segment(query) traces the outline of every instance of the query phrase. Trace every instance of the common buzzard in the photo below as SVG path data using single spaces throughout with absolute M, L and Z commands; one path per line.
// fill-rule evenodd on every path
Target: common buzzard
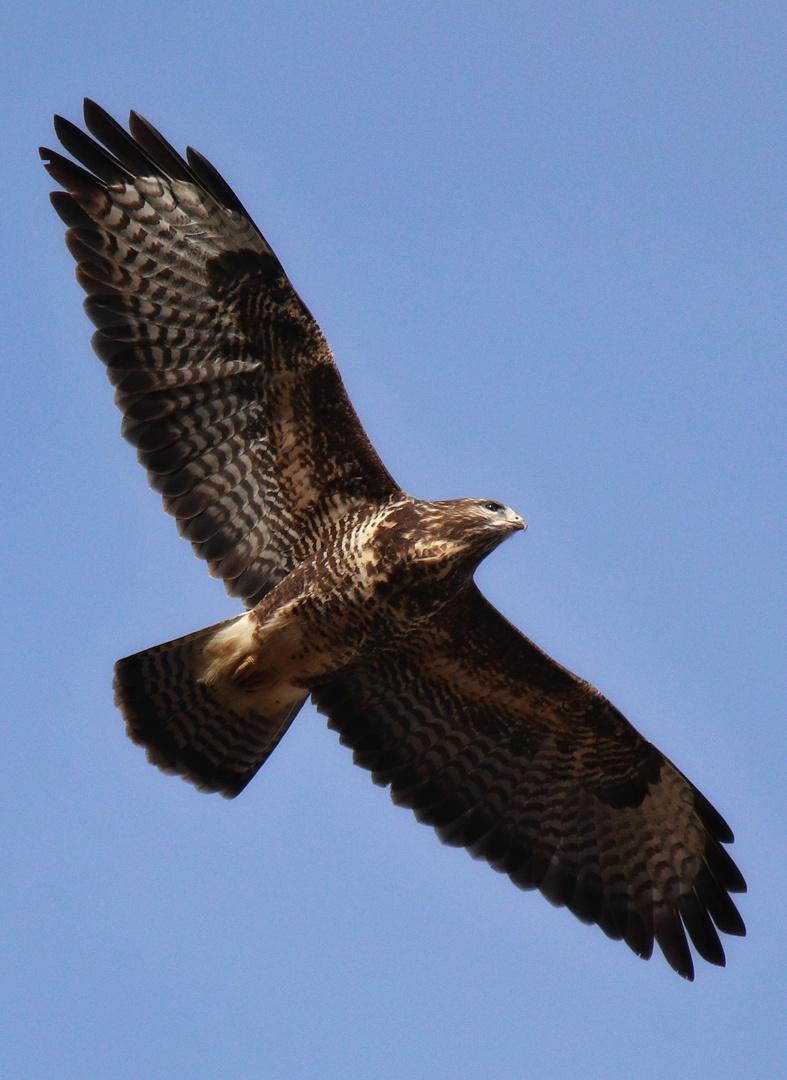
M 51 150 L 40 151 L 50 174 L 64 190 L 52 194 L 96 330 L 92 345 L 105 366 L 123 416 L 122 428 L 183 536 L 248 613 L 117 662 L 114 690 L 130 736 L 162 770 L 182 775 L 201 789 L 235 797 L 255 775 L 309 696 L 372 777 L 450 845 L 463 846 L 524 889 L 535 889 L 648 959 L 656 940 L 673 969 L 691 980 L 694 967 L 685 930 L 702 958 L 722 966 L 725 956 L 716 930 L 743 936 L 745 928 L 729 894 L 745 891 L 744 879 L 722 845 L 733 841 L 731 829 L 700 792 L 599 693 L 539 650 L 486 601 L 472 580 L 479 562 L 525 522 L 498 502 L 469 499 L 427 503 L 405 494 L 378 458 L 354 411 L 321 331 L 237 197 L 204 157 L 189 148 L 185 161 L 146 120 L 131 112 L 129 133 L 89 100 L 84 121 L 95 140 L 59 116 L 54 127 L 64 147 L 85 169 Z

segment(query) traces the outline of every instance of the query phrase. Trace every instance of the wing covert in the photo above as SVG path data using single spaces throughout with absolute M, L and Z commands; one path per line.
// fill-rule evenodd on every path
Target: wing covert
M 735 935 L 746 932 L 729 893 L 745 891 L 744 880 L 722 845 L 733 840 L 729 827 L 698 790 L 595 689 L 557 664 L 508 623 L 473 585 L 439 615 L 431 633 L 349 669 L 313 694 L 316 704 L 376 783 L 390 786 L 393 802 L 410 808 L 448 844 L 462 846 L 525 889 L 537 888 L 556 906 L 566 906 L 585 923 L 597 923 L 611 938 L 624 939 L 639 956 L 650 957 L 655 939 L 675 971 L 692 979 L 693 965 L 685 930 L 701 956 L 712 963 L 724 965 L 724 954 L 716 929 Z
M 399 490 L 372 447 L 348 398 L 327 342 L 270 248 L 228 185 L 201 155 L 190 149 L 185 161 L 150 124 L 132 112 L 129 134 L 93 102 L 85 101 L 85 122 L 94 139 L 60 117 L 55 130 L 64 146 L 85 168 L 54 152 L 42 149 L 48 171 L 66 191 L 52 193 L 53 205 L 68 227 L 66 241 L 77 263 L 76 276 L 88 295 L 84 307 L 97 329 L 91 341 L 116 389 L 116 403 L 123 413 L 123 435 L 133 446 L 179 530 L 231 593 L 252 606 L 313 549 L 325 524 L 360 503 L 383 498 Z

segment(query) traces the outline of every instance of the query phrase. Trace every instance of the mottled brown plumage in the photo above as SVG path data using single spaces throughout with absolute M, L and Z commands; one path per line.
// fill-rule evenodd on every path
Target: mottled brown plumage
M 479 562 L 523 523 L 509 508 L 479 500 L 420 502 L 403 493 L 379 460 L 349 402 L 327 343 L 272 251 L 228 186 L 205 159 L 189 148 L 186 161 L 144 120 L 132 112 L 129 134 L 96 105 L 86 102 L 85 121 L 95 140 L 59 117 L 55 125 L 62 144 L 86 169 L 50 150 L 41 150 L 49 172 L 66 191 L 53 193 L 96 331 L 92 342 L 115 387 L 124 431 L 182 535 L 249 610 L 235 619 L 129 657 L 116 665 L 116 699 L 133 740 L 145 746 L 151 761 L 205 789 L 236 796 L 261 766 L 310 695 L 360 763 L 448 844 L 463 846 L 526 889 L 535 889 L 648 958 L 655 940 L 678 973 L 694 977 L 687 931 L 698 953 L 713 964 L 725 963 L 718 932 L 745 933 L 729 893 L 745 891 L 744 880 L 722 845 L 732 841 L 731 830 L 698 790 L 597 691 L 546 656 L 487 603 L 471 580 Z

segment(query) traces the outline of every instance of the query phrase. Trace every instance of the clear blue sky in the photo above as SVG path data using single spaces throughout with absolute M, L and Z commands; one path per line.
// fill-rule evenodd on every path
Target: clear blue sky
M 516 1080 L 782 1077 L 785 1073 L 787 757 L 785 714 L 785 177 L 787 9 L 776 3 L 350 2 L 87 2 L 10 4 L 1 16 L 3 351 L 2 779 L 0 802 L 0 1076 L 13 1080 L 281 1078 Z M 158 773 L 125 738 L 109 685 L 114 659 L 229 616 L 238 610 L 177 535 L 120 435 L 110 387 L 88 344 L 90 330 L 35 148 L 53 143 L 52 112 L 78 120 L 85 93 L 122 118 L 135 107 L 180 146 L 198 146 L 237 189 L 328 336 L 360 416 L 394 476 L 421 497 L 484 496 L 512 504 L 531 526 L 492 556 L 479 576 L 487 595 L 546 650 L 599 687 L 700 786 L 736 830 L 734 853 L 751 886 L 741 905 L 750 937 L 727 941 L 728 969 L 701 967 L 690 986 L 657 957 L 649 963 L 439 841 L 371 782 L 309 707 L 242 797 L 230 803 Z

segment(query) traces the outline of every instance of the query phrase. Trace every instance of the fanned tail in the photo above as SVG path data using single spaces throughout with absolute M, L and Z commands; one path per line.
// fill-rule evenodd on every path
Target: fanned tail
M 304 703 L 307 697 L 261 713 L 257 696 L 241 691 L 226 672 L 239 646 L 248 641 L 250 630 L 249 615 L 243 615 L 119 660 L 115 666 L 115 701 L 125 718 L 128 736 L 136 743 L 146 747 L 148 760 L 165 772 L 182 776 L 204 792 L 219 792 L 229 799 L 239 794 L 270 755 Z

